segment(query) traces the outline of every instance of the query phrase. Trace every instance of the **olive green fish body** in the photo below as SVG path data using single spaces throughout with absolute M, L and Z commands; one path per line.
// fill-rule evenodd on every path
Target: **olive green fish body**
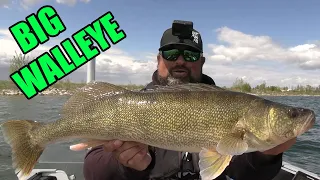
M 196 92 L 190 91 L 187 92 L 162 92 L 152 93 L 130 92 L 111 96 L 100 102 L 93 102 L 87 106 L 83 110 L 69 107 L 70 111 L 62 115 L 62 119 L 40 128 L 33 133 L 35 137 L 42 137 L 37 140 L 39 144 L 48 143 L 57 139 L 69 138 L 74 136 L 84 138 L 107 139 L 116 139 L 141 142 L 154 146 L 168 149 L 184 151 L 194 151 L 199 152 L 202 147 L 214 147 L 221 138 L 231 130 L 242 117 L 241 108 L 244 112 L 249 106 L 239 106 L 236 100 L 241 101 L 241 95 L 228 102 L 225 101 L 226 94 L 219 91 Z
M 2 127 L 5 139 L 11 146 L 14 151 L 13 158 L 16 171 L 20 171 L 19 178 L 29 174 L 40 155 L 47 145 L 64 139 L 77 138 L 83 139 L 88 142 L 96 140 L 106 140 L 117 139 L 125 141 L 134 141 L 165 149 L 178 151 L 199 152 L 200 159 L 199 163 L 202 179 L 213 179 L 222 173 L 229 163 L 233 155 L 239 155 L 247 152 L 267 150 L 273 147 L 301 134 L 310 128 L 314 124 L 315 116 L 313 111 L 306 109 L 293 107 L 266 100 L 256 96 L 238 92 L 228 91 L 218 87 L 201 84 L 190 84 L 167 87 L 158 86 L 155 90 L 142 91 L 134 92 L 108 83 L 96 82 L 87 85 L 77 92 L 67 101 L 62 109 L 61 118 L 57 121 L 46 124 L 25 120 L 13 120 L 5 122 Z M 30 162 L 26 163 L 26 157 Z
M 250 107 L 250 103 L 258 99 L 253 97 L 244 99 L 243 94 L 234 92 L 212 91 L 187 91 L 183 92 L 160 92 L 152 93 L 130 92 L 111 96 L 100 102 L 94 102 L 86 107 L 85 112 L 75 112 L 69 111 L 64 119 L 55 125 L 60 126 L 65 122 L 65 127 L 53 128 L 58 130 L 56 134 L 49 134 L 45 139 L 61 136 L 62 130 L 67 130 L 68 134 L 63 136 L 79 135 L 77 136 L 106 139 L 116 139 L 136 141 L 168 149 L 185 151 L 191 148 L 200 151 L 202 147 L 214 147 L 222 137 L 229 133 L 244 116 L 246 111 L 255 107 Z M 39 132 L 39 136 L 49 131 Z M 78 111 L 75 107 L 73 111 Z

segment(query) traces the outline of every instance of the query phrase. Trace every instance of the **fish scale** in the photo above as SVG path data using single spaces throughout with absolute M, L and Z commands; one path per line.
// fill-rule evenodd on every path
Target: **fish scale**
M 47 145 L 58 141 L 75 138 L 79 138 L 89 145 L 97 145 L 97 140 L 108 140 L 115 139 L 140 142 L 152 146 L 170 150 L 193 152 L 199 152 L 199 160 L 200 174 L 203 180 L 212 179 L 220 175 L 229 164 L 232 156 L 254 151 L 267 150 L 303 133 L 313 126 L 315 119 L 315 113 L 308 109 L 294 107 L 269 101 L 253 95 L 225 90 L 219 87 L 197 83 L 169 86 L 156 86 L 155 90 L 137 91 L 130 91 L 112 84 L 103 82 L 94 82 L 86 85 L 73 95 L 62 107 L 61 119 L 47 124 L 26 120 L 11 120 L 4 122 L 1 126 L 6 142 L 11 145 L 13 152 L 13 165 L 21 179 L 30 173 L 37 160 Z

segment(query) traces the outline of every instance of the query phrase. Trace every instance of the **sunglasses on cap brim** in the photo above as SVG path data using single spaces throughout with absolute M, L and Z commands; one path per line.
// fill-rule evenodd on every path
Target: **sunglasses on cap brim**
M 171 49 L 167 49 L 165 50 L 161 50 L 160 52 L 163 58 L 169 61 L 176 61 L 181 54 L 185 61 L 190 62 L 195 62 L 199 60 L 202 54 L 201 52 L 192 50 L 187 50 Z

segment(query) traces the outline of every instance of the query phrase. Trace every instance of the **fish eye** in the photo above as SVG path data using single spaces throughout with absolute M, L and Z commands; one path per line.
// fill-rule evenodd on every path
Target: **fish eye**
M 291 108 L 293 109 L 289 109 L 289 113 L 288 113 L 291 118 L 296 118 L 299 114 L 298 110 L 295 108 Z

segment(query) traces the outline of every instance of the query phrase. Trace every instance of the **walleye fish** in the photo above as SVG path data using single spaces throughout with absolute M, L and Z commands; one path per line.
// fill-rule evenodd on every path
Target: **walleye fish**
M 170 86 L 157 86 L 155 90 L 133 91 L 105 82 L 94 82 L 86 85 L 73 95 L 63 106 L 60 119 L 46 124 L 29 120 L 10 120 L 3 123 L 1 127 L 5 140 L 12 147 L 12 156 L 13 166 L 20 180 L 28 176 L 47 145 L 63 140 L 69 140 L 73 138 L 81 139 L 85 144 L 98 145 L 100 140 L 107 140 L 118 139 L 124 141 L 134 141 L 169 150 L 193 152 L 199 153 L 199 159 L 200 174 L 203 180 L 214 179 L 221 174 L 229 164 L 233 156 L 255 151 L 265 151 L 296 137 L 310 129 L 315 124 L 315 113 L 308 109 L 290 106 L 270 101 L 254 95 L 226 90 L 219 87 L 197 83 L 193 83 Z

